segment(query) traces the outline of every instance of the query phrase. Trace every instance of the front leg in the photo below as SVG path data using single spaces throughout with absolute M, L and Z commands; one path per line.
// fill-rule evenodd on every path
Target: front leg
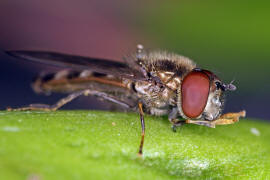
M 172 109 L 168 116 L 169 121 L 172 123 L 172 127 L 171 127 L 173 132 L 176 132 L 176 128 L 181 126 L 186 123 L 184 122 L 186 121 L 180 120 L 178 118 L 179 114 L 178 113 L 178 108 L 176 107 Z
M 244 110 L 242 111 L 241 111 L 237 113 L 228 113 L 221 115 L 220 119 L 221 118 L 225 118 L 226 120 L 226 118 L 233 119 L 237 122 L 237 120 L 238 122 L 240 117 L 245 117 L 246 115 L 246 111 Z
M 188 124 L 193 124 L 206 126 L 211 128 L 215 128 L 215 123 L 214 125 L 213 121 L 199 120 L 191 120 L 189 119 L 184 122 Z
M 186 120 L 186 123 L 192 124 L 203 125 L 208 127 L 215 128 L 216 125 L 225 125 L 232 124 L 236 122 L 238 122 L 240 117 L 245 117 L 246 115 L 246 111 L 244 110 L 237 113 L 227 113 L 221 116 L 220 118 L 213 121 L 209 121 L 193 120 Z
M 245 117 L 246 115 L 246 111 L 244 110 L 242 111 L 241 111 L 237 113 L 228 113 L 224 114 L 218 119 L 214 121 L 213 121 L 215 125 L 223 125 L 232 124 L 236 122 L 238 122 L 240 117 Z

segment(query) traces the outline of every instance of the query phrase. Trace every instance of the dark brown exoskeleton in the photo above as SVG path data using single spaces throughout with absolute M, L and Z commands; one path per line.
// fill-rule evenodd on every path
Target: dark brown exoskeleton
M 128 109 L 139 111 L 142 130 L 141 141 L 139 149 L 139 155 L 142 155 L 145 131 L 144 116 L 144 112 L 158 116 L 167 114 L 174 129 L 179 126 L 185 123 L 190 123 L 214 128 L 217 125 L 231 124 L 237 122 L 240 117 L 245 117 L 245 111 L 234 113 L 222 114 L 224 103 L 224 92 L 237 89 L 232 83 L 225 85 L 216 75 L 209 71 L 198 68 L 194 62 L 186 57 L 162 51 L 152 51 L 148 52 L 144 50 L 142 45 L 138 45 L 136 54 L 126 57 L 126 63 L 122 63 L 113 61 L 69 55 L 51 52 L 31 51 L 8 51 L 7 53 L 13 56 L 25 59 L 48 64 L 55 65 L 65 68 L 69 68 L 69 70 L 64 70 L 54 73 L 43 75 L 37 78 L 33 84 L 33 88 L 36 92 L 48 94 L 54 92 L 68 93 L 68 96 L 60 100 L 55 105 L 34 104 L 24 107 L 10 110 L 37 110 L 54 111 L 81 95 L 92 95 L 117 104 Z M 184 118 L 185 120 L 178 119 L 180 117 Z

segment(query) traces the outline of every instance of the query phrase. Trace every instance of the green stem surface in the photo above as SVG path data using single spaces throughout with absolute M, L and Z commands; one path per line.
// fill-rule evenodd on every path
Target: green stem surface
M 237 124 L 218 127 L 214 129 L 193 125 L 185 125 L 179 128 L 176 133 L 173 132 L 166 117 L 158 117 L 146 116 L 146 132 L 143 158 L 137 156 L 140 139 L 140 126 L 139 115 L 135 113 L 120 113 L 100 111 L 68 111 L 46 112 L 12 112 L 0 111 L 0 179 L 98 179 L 236 179 L 270 179 L 270 124 L 265 122 L 243 119 Z

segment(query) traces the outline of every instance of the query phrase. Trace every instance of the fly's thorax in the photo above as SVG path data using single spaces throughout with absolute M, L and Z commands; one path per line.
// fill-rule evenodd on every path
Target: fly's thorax
M 178 76 L 177 73 L 168 71 L 161 71 L 153 73 L 158 77 L 163 85 L 174 91 L 176 91 L 180 85 L 181 84 L 181 80 L 182 80 L 181 76 Z
M 187 119 L 195 119 L 214 120 L 218 118 L 221 114 L 223 109 L 224 103 L 224 90 L 216 86 L 217 82 L 221 83 L 219 79 L 212 73 L 210 71 L 198 69 L 194 69 L 194 70 L 187 74 L 184 78 L 182 82 L 180 87 L 177 92 L 177 104 L 179 112 L 181 116 Z
M 137 81 L 137 83 L 136 81 L 134 85 L 135 91 L 139 94 L 144 95 L 152 93 L 155 93 L 155 95 L 158 91 L 157 87 L 154 86 L 151 82 L 147 81 Z
M 160 108 L 169 108 L 169 106 L 176 106 L 176 93 L 181 83 L 182 77 L 196 67 L 194 62 L 190 59 L 186 57 L 179 55 L 171 53 L 167 53 L 166 51 L 145 51 L 140 49 L 136 56 L 136 61 L 140 67 L 142 72 L 145 74 L 149 81 L 136 82 L 135 87 L 139 97 L 143 99 L 149 107 Z
M 163 82 L 167 82 L 171 80 L 175 74 L 174 72 L 168 71 L 157 71 L 159 72 L 155 72 L 156 76 L 158 76 L 161 80 Z
M 166 83 L 166 86 L 173 90 L 174 91 L 176 91 L 179 87 L 181 84 L 182 79 L 181 78 L 176 76 L 177 77 L 174 77 L 169 81 Z
M 160 73 L 158 72 L 164 73 L 168 78 L 170 75 L 170 73 L 176 74 L 180 76 L 182 76 L 196 67 L 196 65 L 191 59 L 187 58 L 187 57 L 172 53 L 169 53 L 165 51 L 140 51 L 136 56 L 136 60 L 139 65 L 147 72 L 151 73 Z
M 152 108 L 163 109 L 167 108 L 174 103 L 174 105 L 176 105 L 175 100 L 176 95 L 175 91 L 174 91 L 169 88 L 165 86 L 161 86 L 157 84 L 156 83 L 156 82 L 149 80 L 151 81 L 138 81 L 134 83 L 134 89 L 137 94 L 137 95 L 144 103 L 148 108 Z

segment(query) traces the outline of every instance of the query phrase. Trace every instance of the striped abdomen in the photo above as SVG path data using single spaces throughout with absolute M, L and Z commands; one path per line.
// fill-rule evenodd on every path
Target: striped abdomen
M 65 93 L 69 93 L 74 92 L 80 90 L 87 89 L 96 90 L 104 92 L 116 92 L 127 91 L 128 84 L 124 84 L 121 79 L 108 75 L 100 73 L 92 72 L 88 70 L 79 71 L 69 70 L 62 70 L 55 73 L 50 73 L 41 75 L 34 80 L 32 86 L 35 92 L 49 94 L 53 92 Z

